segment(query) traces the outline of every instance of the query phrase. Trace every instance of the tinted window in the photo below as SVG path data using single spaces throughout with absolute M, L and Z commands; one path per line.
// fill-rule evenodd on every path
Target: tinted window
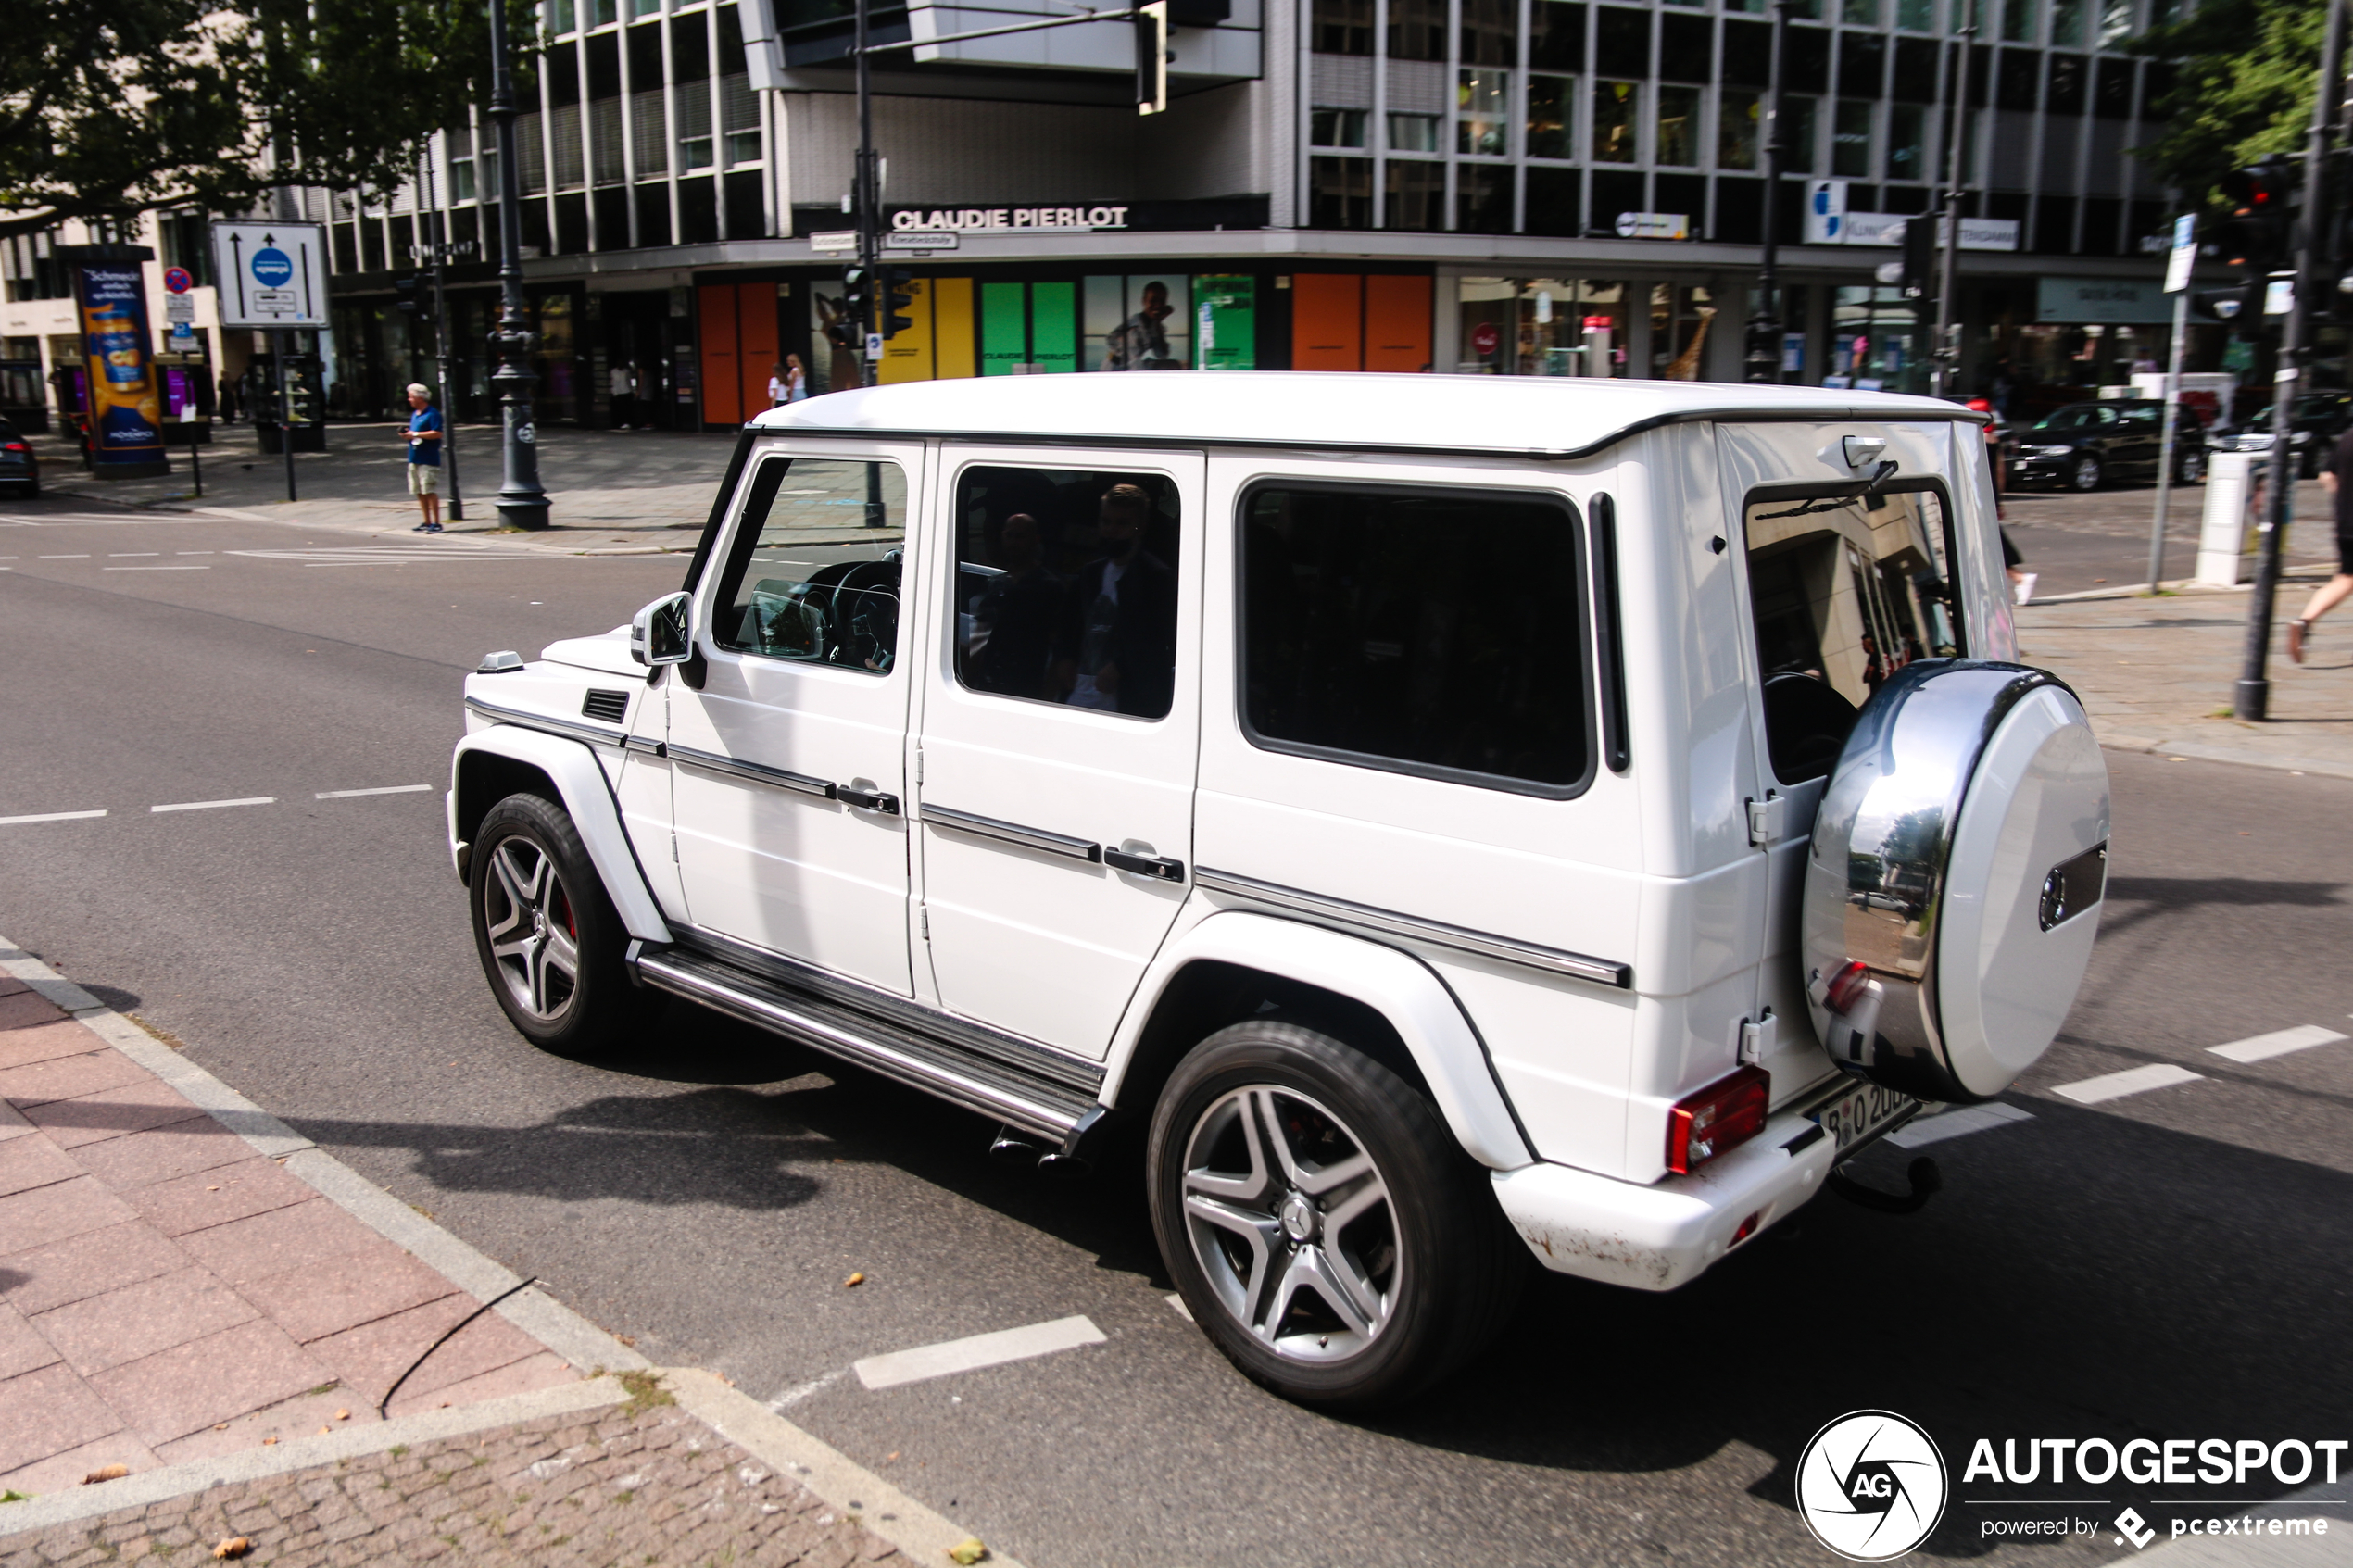
M 771 458 L 757 470 L 718 589 L 713 640 L 721 647 L 761 657 L 886 673 L 895 665 L 906 488 L 904 471 L 895 463 L 806 458 Z M 871 530 L 877 535 L 872 544 L 858 537 Z
M 1011 467 L 965 469 L 957 485 L 956 671 L 961 684 L 976 691 L 1157 720 L 1167 715 L 1174 696 L 1179 520 L 1176 486 L 1163 475 Z
M 1768 745 L 1776 775 L 1785 784 L 1823 776 L 1835 764 L 1856 714 L 1890 675 L 1917 658 L 1959 656 L 1965 649 L 1949 587 L 1952 549 L 1949 520 L 1941 492 L 1911 489 L 1851 501 L 1841 497 L 1751 499 L 1745 520 L 1751 604 L 1764 696 Z
M 1566 501 L 1491 493 L 1267 487 L 1251 493 L 1241 517 L 1242 693 L 1245 726 L 1256 745 L 1531 793 L 1569 794 L 1588 779 L 1592 752 L 1578 517 Z

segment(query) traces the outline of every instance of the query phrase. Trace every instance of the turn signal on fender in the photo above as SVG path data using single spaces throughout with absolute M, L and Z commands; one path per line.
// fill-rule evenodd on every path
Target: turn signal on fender
M 1871 979 L 1869 968 L 1860 960 L 1849 960 L 1828 984 L 1824 997 L 1824 1004 L 1830 1011 L 1843 1016 L 1850 1012 L 1863 995 Z
M 1743 1066 L 1730 1075 L 1682 1099 L 1670 1110 L 1666 1163 L 1672 1173 L 1689 1173 L 1757 1135 L 1765 1124 L 1769 1098 L 1769 1074 L 1755 1066 Z

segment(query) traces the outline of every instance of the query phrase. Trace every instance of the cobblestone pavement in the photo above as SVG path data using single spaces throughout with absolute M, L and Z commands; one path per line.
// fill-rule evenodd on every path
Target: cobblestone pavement
M 724 1563 L 748 1568 L 845 1568 L 855 1562 L 905 1563 L 908 1560 L 851 1512 L 832 1507 L 672 1404 L 635 1403 L 576 1415 L 548 1417 L 499 1430 L 212 1488 L 12 1537 L 0 1537 L 0 1568 L 74 1568 L 103 1562 L 172 1564 L 213 1563 L 221 1543 L 243 1538 L 249 1547 L 234 1560 L 262 1568 L 341 1568 L 350 1564 L 448 1562 L 481 1568 L 504 1565 L 679 1568 Z

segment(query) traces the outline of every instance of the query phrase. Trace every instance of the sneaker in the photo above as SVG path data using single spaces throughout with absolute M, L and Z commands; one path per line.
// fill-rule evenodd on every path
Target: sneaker
M 444 526 L 436 521 L 424 526 L 421 531 L 429 534 L 441 534 L 444 531 Z
M 2039 574 L 2031 572 L 2022 573 L 2016 584 L 2015 598 L 2016 604 L 2021 607 L 2028 605 L 2031 601 Z
M 418 525 L 412 527 L 411 532 L 425 533 L 434 531 L 434 524 L 421 521 Z

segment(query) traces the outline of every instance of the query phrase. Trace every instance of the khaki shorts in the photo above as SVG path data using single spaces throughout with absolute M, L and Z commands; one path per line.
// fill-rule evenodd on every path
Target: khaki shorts
M 438 494 L 440 470 L 437 465 L 412 463 L 408 465 L 409 494 L 418 496 Z

